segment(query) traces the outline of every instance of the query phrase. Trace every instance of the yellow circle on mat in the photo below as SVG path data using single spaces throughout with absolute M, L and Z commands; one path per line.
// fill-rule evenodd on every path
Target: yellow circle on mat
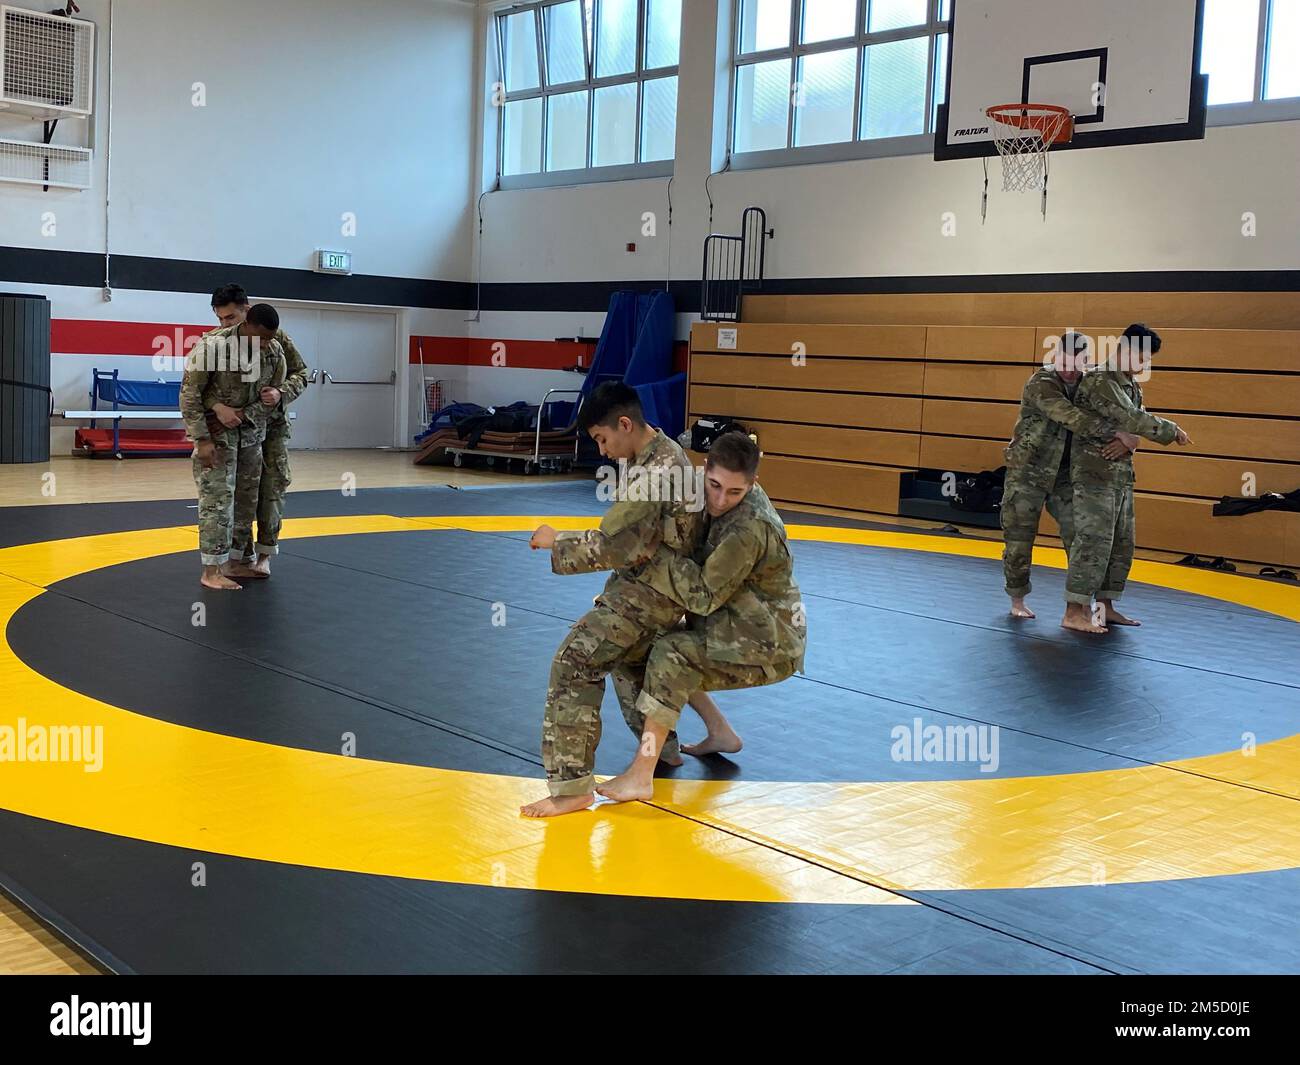
M 545 793 L 542 780 L 390 763 L 289 748 L 189 728 L 131 712 L 65 688 L 31 669 L 0 641 L 0 686 L 8 712 L 0 726 L 102 728 L 104 760 L 97 773 L 76 762 L 0 761 L 0 808 L 72 826 L 200 852 L 344 871 L 497 887 L 714 900 L 856 904 L 911 903 L 899 891 L 1019 888 L 1153 881 L 1259 872 L 1300 867 L 1300 735 L 1261 745 L 1256 749 L 1126 769 L 1017 778 L 855 783 L 658 781 L 654 803 L 612 806 L 548 821 L 522 819 L 517 806 Z M 197 548 L 193 526 L 102 534 L 0 549 L 0 632 L 20 608 L 58 581 L 98 568 Z M 285 538 L 438 530 L 527 532 L 545 520 L 558 528 L 589 528 L 596 519 L 517 516 L 403 518 L 377 515 L 286 521 Z M 1230 601 L 1300 621 L 1300 589 L 1218 573 L 1138 561 L 1134 580 Z M 790 538 L 996 558 L 1000 543 L 898 532 L 791 524 Z M 1036 563 L 1063 568 L 1060 550 L 1038 549 Z

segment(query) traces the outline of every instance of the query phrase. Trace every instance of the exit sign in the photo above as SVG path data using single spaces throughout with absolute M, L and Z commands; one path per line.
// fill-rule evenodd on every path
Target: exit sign
M 315 272 L 348 275 L 352 274 L 351 253 L 346 251 L 337 251 L 317 250 Z

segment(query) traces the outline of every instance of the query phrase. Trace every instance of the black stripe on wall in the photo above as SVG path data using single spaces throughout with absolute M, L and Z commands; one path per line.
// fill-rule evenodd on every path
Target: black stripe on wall
M 210 293 L 216 286 L 235 280 L 253 292 L 282 298 L 345 304 L 370 304 L 441 309 L 474 310 L 480 297 L 483 310 L 603 312 L 613 292 L 623 290 L 649 292 L 663 289 L 662 281 L 521 282 L 484 284 L 478 292 L 474 283 L 364 275 L 341 277 L 306 270 L 116 255 L 110 260 L 113 288 L 176 292 Z M 1129 271 L 1074 273 L 947 275 L 892 277 L 771 278 L 765 281 L 758 295 L 809 295 L 1008 292 L 1257 291 L 1300 292 L 1300 270 L 1264 271 Z M 16 283 L 98 288 L 102 285 L 103 257 L 94 253 L 6 248 L 0 250 L 0 279 Z M 699 311 L 700 282 L 679 280 L 668 286 L 680 314 Z
M 467 309 L 473 307 L 473 287 L 467 283 L 358 274 L 349 276 L 320 274 L 307 270 L 171 260 L 115 255 L 111 261 L 111 274 L 116 288 L 210 293 L 217 286 L 235 280 L 253 293 L 273 293 L 280 298 L 336 303 L 371 304 L 428 308 Z
M 1254 291 L 1300 291 L 1300 270 L 1276 270 L 1272 271 L 1129 271 L 1073 273 L 951 275 L 901 277 L 776 278 L 764 281 L 760 295 L 900 294 L 915 293 L 1203 291 L 1249 292 Z
M 473 309 L 475 288 L 470 283 L 357 274 L 350 276 L 319 274 L 309 270 L 122 255 L 111 256 L 110 281 L 112 288 L 174 292 L 209 293 L 218 286 L 236 280 L 251 292 L 273 294 L 278 298 L 349 304 L 366 304 L 445 309 Z M 20 283 L 99 288 L 103 285 L 103 256 L 99 254 L 38 249 L 0 248 L 0 278 Z
M 525 282 L 484 284 L 482 288 L 482 306 L 484 310 L 501 311 L 606 311 L 612 294 L 617 291 L 655 292 L 664 290 L 664 281 L 610 281 L 586 282 Z M 678 313 L 694 313 L 700 308 L 700 281 L 673 281 L 669 287 Z

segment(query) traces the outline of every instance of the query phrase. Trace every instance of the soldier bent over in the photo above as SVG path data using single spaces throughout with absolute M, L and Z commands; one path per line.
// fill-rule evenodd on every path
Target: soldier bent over
M 594 762 L 601 731 L 600 713 L 607 674 L 621 661 L 644 659 L 655 638 L 671 630 L 682 617 L 682 608 L 675 600 L 636 577 L 631 569 L 661 547 L 671 553 L 691 551 L 697 541 L 703 517 L 679 489 L 647 493 L 660 498 L 617 498 L 595 529 L 582 532 L 558 532 L 544 524 L 533 533 L 531 547 L 551 550 L 553 571 L 562 574 L 614 570 L 592 609 L 574 624 L 552 661 L 542 733 L 542 752 L 550 797 L 521 807 L 523 816 L 546 817 L 582 810 L 594 803 Z M 671 486 L 673 474 L 680 489 L 694 472 L 680 446 L 646 423 L 635 391 L 622 383 L 609 382 L 595 389 L 579 411 L 579 428 L 588 432 L 606 458 L 622 460 Z
M 624 773 L 596 789 L 602 795 L 620 802 L 651 798 L 657 755 L 691 693 L 754 687 L 780 682 L 802 668 L 806 643 L 806 622 L 783 524 L 762 488 L 755 484 L 760 455 L 757 445 L 740 431 L 722 434 L 711 447 L 704 472 L 708 528 L 697 559 L 661 549 L 637 571 L 640 579 L 670 597 L 692 615 L 689 629 L 660 636 L 649 653 L 636 705 L 644 717 L 645 729 L 637 757 Z M 634 668 L 635 660 L 630 658 L 619 668 Z

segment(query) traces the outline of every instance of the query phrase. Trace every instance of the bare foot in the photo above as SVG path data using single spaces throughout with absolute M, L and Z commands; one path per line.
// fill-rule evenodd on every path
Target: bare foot
M 1105 621 L 1107 625 L 1131 626 L 1137 627 L 1141 627 L 1141 622 L 1135 619 L 1128 618 L 1117 610 L 1113 605 L 1105 604 Z
M 680 767 L 685 763 L 679 751 L 666 750 L 660 755 L 659 762 L 670 767 Z
M 250 568 L 253 575 L 259 578 L 268 578 L 271 576 L 270 561 L 270 556 L 263 555 L 258 557 L 256 561 Z
M 1032 619 L 1036 617 L 1035 613 L 1026 605 L 1023 597 L 1012 598 L 1010 610 L 1010 616 L 1015 618 L 1028 619 Z
M 1060 625 L 1064 628 L 1091 634 L 1104 634 L 1109 630 L 1105 627 L 1095 624 L 1087 614 L 1073 615 L 1067 612 Z
M 259 576 L 247 563 L 241 560 L 233 560 L 228 562 L 221 568 L 221 572 L 224 576 L 232 578 L 239 578 L 250 579 Z
M 201 576 L 201 584 L 205 587 L 216 590 L 242 590 L 240 585 L 222 574 L 219 568 L 214 568 L 212 572 L 205 570 Z
M 520 807 L 521 816 L 533 818 L 543 818 L 563 815 L 589 808 L 595 801 L 593 792 L 574 796 L 549 797 Z
M 723 754 L 735 754 L 743 749 L 743 741 L 734 731 L 729 730 L 717 734 L 710 732 L 703 741 L 693 744 L 683 745 L 682 750 L 686 753 L 698 757 L 716 753 Z
M 596 786 L 597 793 L 615 802 L 628 802 L 653 798 L 653 780 L 634 775 L 629 771 L 614 778 L 607 782 Z

